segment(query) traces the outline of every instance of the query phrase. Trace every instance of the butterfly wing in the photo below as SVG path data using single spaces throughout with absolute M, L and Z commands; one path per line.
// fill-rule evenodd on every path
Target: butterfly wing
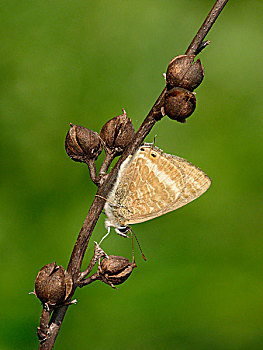
M 210 179 L 203 171 L 182 158 L 162 153 L 156 148 L 144 147 L 144 151 L 139 151 L 133 162 L 135 162 L 137 157 L 141 157 L 141 161 L 137 162 L 137 170 L 140 181 L 136 181 L 136 184 L 131 183 L 132 188 L 131 193 L 131 202 L 130 204 L 133 209 L 133 214 L 126 223 L 128 225 L 146 221 L 182 207 L 200 196 L 208 189 L 211 183 Z M 141 155 L 144 152 L 145 156 Z
M 200 196 L 209 188 L 211 181 L 209 177 L 201 170 L 182 158 L 163 153 L 156 147 L 143 145 L 140 148 L 124 167 L 115 186 L 108 199 L 113 203 L 116 203 L 113 209 L 113 218 L 117 220 L 117 225 L 128 225 L 143 222 L 177 209 L 187 204 Z

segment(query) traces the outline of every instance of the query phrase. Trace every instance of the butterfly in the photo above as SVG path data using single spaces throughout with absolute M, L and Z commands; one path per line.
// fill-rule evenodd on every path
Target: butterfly
M 107 236 L 110 231 L 110 227 L 114 227 L 116 232 L 121 235 L 125 236 L 130 229 L 129 225 L 140 223 L 150 220 L 175 210 L 189 203 L 202 195 L 209 187 L 211 183 L 211 179 L 200 169 L 186 160 L 177 156 L 167 154 L 152 144 L 145 143 L 132 155 L 127 157 L 121 166 L 115 183 L 109 194 L 104 209 L 107 217 L 105 224 L 108 231 Z

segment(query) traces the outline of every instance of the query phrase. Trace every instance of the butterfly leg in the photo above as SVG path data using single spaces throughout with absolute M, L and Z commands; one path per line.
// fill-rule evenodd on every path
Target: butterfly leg
M 110 227 L 107 227 L 107 232 L 102 238 L 99 243 L 99 246 L 105 238 L 110 234 Z
M 121 236 L 127 238 L 131 238 L 129 236 L 123 233 L 117 232 L 117 234 L 119 234 Z
M 128 238 L 130 237 L 126 234 L 126 233 L 130 231 L 130 228 L 126 226 L 118 226 L 120 227 L 115 227 L 115 229 L 116 233 L 123 237 Z
M 107 229 L 107 233 L 103 236 L 98 245 L 99 247 L 100 245 L 103 241 L 110 233 L 110 228 L 108 225 Z M 99 258 L 98 263 L 100 267 L 101 259 L 102 258 Z M 106 258 L 109 258 L 106 253 L 104 254 L 106 254 Z

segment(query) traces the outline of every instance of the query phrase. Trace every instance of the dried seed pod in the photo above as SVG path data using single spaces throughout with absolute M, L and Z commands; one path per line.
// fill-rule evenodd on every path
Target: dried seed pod
M 130 263 L 128 259 L 124 257 L 121 256 L 109 255 L 109 258 L 104 258 L 100 264 L 100 273 L 102 281 L 111 285 L 117 285 L 121 284 L 125 281 L 126 281 L 132 272 L 133 268 L 136 266 L 134 263 Z
M 194 55 L 190 56 L 191 55 L 181 55 L 174 58 L 169 64 L 167 69 L 166 78 L 167 86 L 168 90 L 175 87 L 181 87 L 186 89 L 192 91 L 198 87 L 201 83 L 203 79 L 204 75 L 204 71 L 200 59 L 199 59 L 194 62 Z
M 99 135 L 95 132 L 84 127 L 76 125 L 70 124 L 71 127 L 68 132 L 66 137 L 65 144 L 65 148 L 68 155 L 71 159 L 77 162 L 85 162 L 90 159 L 94 159 L 96 160 L 102 151 L 102 146 L 101 141 Z
M 124 283 L 128 278 L 131 274 L 133 270 L 134 266 L 133 265 L 129 265 L 122 271 L 117 274 L 113 275 L 109 275 L 107 278 L 108 281 L 114 285 L 118 285 Z
M 36 278 L 35 283 L 35 295 L 40 299 L 42 303 L 46 303 L 51 306 L 55 305 L 60 304 L 65 301 L 65 300 L 69 295 L 72 289 L 72 280 L 70 275 L 66 272 L 62 266 L 57 266 L 55 262 L 46 265 L 40 270 Z
M 127 117 L 125 110 L 123 110 L 123 114 L 115 117 L 109 120 L 102 128 L 100 132 L 100 136 L 104 143 L 105 152 L 114 153 L 116 156 L 121 154 L 125 148 L 131 141 L 135 134 L 134 128 L 131 119 Z
M 129 259 L 126 258 L 121 256 L 109 255 L 109 258 L 107 258 L 103 259 L 100 265 L 101 270 L 103 274 L 115 274 L 121 271 L 127 267 L 130 264 Z
M 194 93 L 182 88 L 173 88 L 173 89 L 167 92 L 166 91 L 164 106 L 164 111 L 167 116 L 172 119 L 184 123 L 186 118 L 190 116 L 194 111 L 196 106 L 196 99 Z

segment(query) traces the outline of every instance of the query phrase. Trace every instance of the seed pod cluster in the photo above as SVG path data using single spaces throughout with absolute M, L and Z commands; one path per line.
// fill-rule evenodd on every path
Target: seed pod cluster
M 99 135 L 95 132 L 84 127 L 70 123 L 70 128 L 66 136 L 65 143 L 65 148 L 68 155 L 73 161 L 85 163 L 88 165 L 92 181 L 98 186 L 107 172 L 108 168 L 114 157 L 121 155 L 124 150 L 132 140 L 135 134 L 135 131 L 131 119 L 127 117 L 125 110 L 123 108 L 123 114 L 117 116 L 109 120 L 102 128 Z M 106 155 L 99 172 L 99 176 L 97 176 L 97 171 L 95 161 L 101 153 L 103 148 L 104 148 Z
M 73 282 L 71 276 L 66 272 L 62 266 L 57 266 L 55 262 L 53 262 L 44 266 L 39 272 L 36 278 L 35 283 L 35 294 L 40 300 L 44 304 L 46 304 L 52 307 L 61 304 L 66 301 L 72 289 Z
M 135 134 L 135 131 L 131 119 L 127 117 L 125 110 L 123 110 L 123 114 L 117 116 L 109 120 L 102 128 L 100 132 L 100 136 L 104 144 L 105 152 L 113 154 L 117 156 L 121 154 L 126 147 L 131 141 Z
M 99 268 L 100 274 L 100 279 L 104 282 L 111 285 L 113 288 L 116 284 L 117 285 L 121 284 L 126 281 L 131 274 L 133 270 L 134 267 L 136 267 L 135 263 L 130 263 L 128 259 L 124 257 L 120 256 L 110 255 L 109 256 L 108 258 L 104 258 L 100 264 Z
M 167 91 L 165 95 L 164 110 L 165 114 L 170 118 L 177 121 L 182 122 L 194 112 L 196 105 L 196 99 L 193 90 L 197 88 L 202 82 L 204 75 L 203 67 L 199 59 L 194 62 L 195 55 L 180 55 L 173 59 L 168 66 L 166 77 Z

